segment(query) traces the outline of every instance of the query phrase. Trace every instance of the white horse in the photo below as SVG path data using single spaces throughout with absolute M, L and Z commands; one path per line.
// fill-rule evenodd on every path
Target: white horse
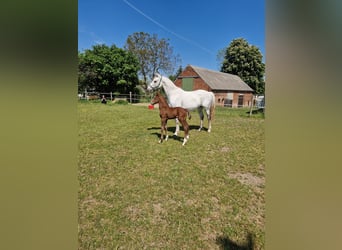
M 203 123 L 204 115 L 202 109 L 204 108 L 206 112 L 208 120 L 208 132 L 212 131 L 211 130 L 211 121 L 213 114 L 215 106 L 215 97 L 213 93 L 205 90 L 200 89 L 193 91 L 185 91 L 174 84 L 170 79 L 159 74 L 156 72 L 152 81 L 148 86 L 147 90 L 150 91 L 156 90 L 162 87 L 164 90 L 167 96 L 170 107 L 182 107 L 188 110 L 198 109 L 200 117 L 200 123 L 199 132 L 203 127 Z M 176 118 L 176 130 L 174 134 L 177 135 L 179 131 L 179 124 Z

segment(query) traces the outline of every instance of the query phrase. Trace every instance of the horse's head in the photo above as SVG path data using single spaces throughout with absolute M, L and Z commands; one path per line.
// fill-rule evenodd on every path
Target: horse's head
M 162 77 L 159 73 L 155 73 L 153 78 L 150 84 L 148 85 L 147 90 L 150 91 L 156 90 L 162 87 Z

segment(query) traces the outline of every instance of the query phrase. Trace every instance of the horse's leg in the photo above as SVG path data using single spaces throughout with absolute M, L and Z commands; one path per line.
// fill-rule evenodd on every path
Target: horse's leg
M 179 131 L 179 121 L 177 117 L 175 120 L 176 125 L 176 129 L 174 133 L 175 136 L 177 136 Z
M 203 125 L 204 113 L 203 115 L 202 107 L 198 107 L 198 111 L 200 118 L 200 126 L 198 131 L 201 131 L 202 127 L 203 129 Z
M 211 132 L 211 109 L 210 108 L 206 108 L 206 112 L 208 121 L 208 132 Z

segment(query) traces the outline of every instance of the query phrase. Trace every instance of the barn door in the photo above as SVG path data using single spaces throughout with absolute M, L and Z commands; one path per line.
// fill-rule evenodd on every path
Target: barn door
M 183 78 L 182 81 L 182 89 L 186 91 L 192 91 L 193 89 L 193 78 Z

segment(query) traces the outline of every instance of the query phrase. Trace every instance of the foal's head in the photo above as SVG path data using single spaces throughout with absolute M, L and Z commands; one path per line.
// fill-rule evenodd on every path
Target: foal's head
M 151 101 L 152 106 L 153 105 L 157 103 L 159 103 L 160 99 L 160 95 L 158 91 L 155 96 Z
M 157 92 L 155 96 L 151 101 L 152 106 L 153 105 L 157 103 L 159 103 L 160 106 L 168 106 L 168 105 L 165 98 L 163 97 L 164 96 L 159 93 L 161 92 Z

